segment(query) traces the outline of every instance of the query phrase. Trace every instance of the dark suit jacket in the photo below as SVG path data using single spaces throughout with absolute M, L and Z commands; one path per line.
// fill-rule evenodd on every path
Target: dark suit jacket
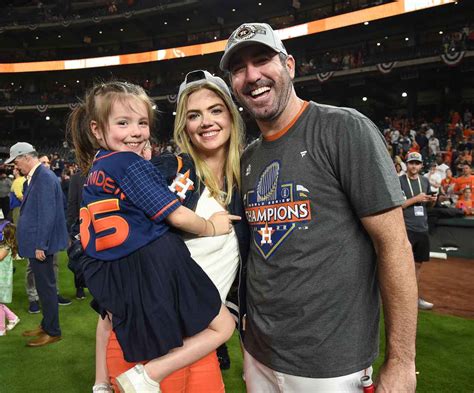
M 84 183 L 86 178 L 80 173 L 75 173 L 70 180 L 68 193 L 67 212 L 67 228 L 70 234 L 73 235 L 78 232 L 74 232 L 73 228 L 79 218 L 79 214 L 81 206 L 82 198 L 82 194 Z
M 24 195 L 24 198 L 21 206 L 17 232 L 17 237 L 20 256 L 27 258 L 34 258 L 36 249 L 45 251 L 45 255 L 51 255 L 66 248 L 68 243 L 68 236 L 64 212 L 63 195 L 59 180 L 51 170 L 40 164 L 36 169 Z

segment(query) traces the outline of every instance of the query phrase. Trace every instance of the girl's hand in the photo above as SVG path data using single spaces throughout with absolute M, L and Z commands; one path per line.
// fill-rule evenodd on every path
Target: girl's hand
M 227 212 L 217 212 L 212 215 L 209 220 L 214 228 L 215 232 L 214 236 L 217 236 L 231 233 L 233 226 L 232 221 L 236 221 L 241 220 L 241 217 L 239 216 L 232 215 Z

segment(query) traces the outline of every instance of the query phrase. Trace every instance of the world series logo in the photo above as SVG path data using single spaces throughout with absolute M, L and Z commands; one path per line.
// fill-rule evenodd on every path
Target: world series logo
M 304 224 L 311 220 L 310 202 L 308 196 L 309 192 L 304 186 L 280 180 L 280 161 L 275 160 L 264 169 L 259 177 L 255 188 L 247 192 L 244 199 L 246 217 L 250 225 L 254 244 L 265 259 L 269 259 L 275 251 L 290 235 L 295 229 L 304 227 Z

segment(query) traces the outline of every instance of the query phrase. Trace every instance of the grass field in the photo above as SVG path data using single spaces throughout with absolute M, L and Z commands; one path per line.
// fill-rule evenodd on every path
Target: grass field
M 41 348 L 30 348 L 25 346 L 26 338 L 21 336 L 22 331 L 37 327 L 42 314 L 31 315 L 27 313 L 27 300 L 24 288 L 25 261 L 17 261 L 16 267 L 13 303 L 9 306 L 21 317 L 21 323 L 5 337 L 0 337 L 0 393 L 79 393 L 90 392 L 94 377 L 94 338 L 97 316 L 89 306 L 90 294 L 86 300 L 74 300 L 70 306 L 60 307 L 60 318 L 63 335 L 63 341 Z M 426 312 L 420 312 L 417 348 L 418 392 L 424 393 L 451 392 L 474 393 L 474 320 L 469 320 Z M 224 372 L 226 391 L 230 393 L 246 392 L 242 379 L 242 363 L 237 339 L 234 335 L 229 346 L 232 364 L 231 369 Z M 66 266 L 65 255 L 61 254 L 60 282 L 61 294 L 68 297 L 74 297 L 73 277 Z M 381 362 L 380 357 L 374 366 L 376 370 Z M 381 336 L 382 347 L 384 340 Z

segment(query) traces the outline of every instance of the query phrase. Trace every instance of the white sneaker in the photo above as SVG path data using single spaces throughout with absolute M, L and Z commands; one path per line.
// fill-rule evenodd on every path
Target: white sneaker
M 93 393 L 98 392 L 113 393 L 114 391 L 112 385 L 111 385 L 107 383 L 100 383 L 93 386 L 92 391 Z
M 20 318 L 17 317 L 13 320 L 9 321 L 6 327 L 7 330 L 9 331 L 13 329 L 20 321 Z
M 434 304 L 427 301 L 421 298 L 419 298 L 418 301 L 418 308 L 422 310 L 430 310 L 433 308 Z
M 143 365 L 139 364 L 118 376 L 116 379 L 117 384 L 119 388 L 122 393 L 161 393 L 160 387 L 158 383 L 150 379 L 146 373 Z

